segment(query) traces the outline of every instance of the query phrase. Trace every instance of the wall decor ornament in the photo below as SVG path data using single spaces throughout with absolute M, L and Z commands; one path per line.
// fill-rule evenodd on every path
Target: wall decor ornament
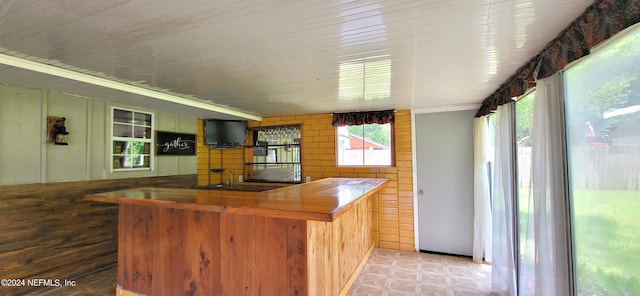
M 188 134 L 182 133 L 170 132 L 156 131 L 156 155 L 196 155 L 196 134 Z
M 47 142 L 52 142 L 57 145 L 68 145 L 68 136 L 69 132 L 67 132 L 65 124 L 66 122 L 66 117 L 51 116 L 47 116 Z

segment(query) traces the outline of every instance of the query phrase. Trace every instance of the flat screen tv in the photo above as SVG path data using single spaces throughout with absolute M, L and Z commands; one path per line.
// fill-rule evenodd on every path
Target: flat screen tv
M 212 146 L 219 148 L 231 148 L 245 145 L 245 137 L 246 121 L 210 119 L 204 119 L 204 141 L 205 145 Z

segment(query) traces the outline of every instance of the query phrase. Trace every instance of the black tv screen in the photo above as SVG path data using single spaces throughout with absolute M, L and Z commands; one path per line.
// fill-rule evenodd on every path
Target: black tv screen
M 245 135 L 246 121 L 206 119 L 204 121 L 204 139 L 205 145 L 213 146 L 219 148 L 230 148 L 245 145 Z

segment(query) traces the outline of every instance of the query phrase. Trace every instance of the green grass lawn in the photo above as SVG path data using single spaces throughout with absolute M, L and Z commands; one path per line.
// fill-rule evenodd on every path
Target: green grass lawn
M 580 291 L 594 295 L 595 289 L 606 295 L 640 295 L 640 191 L 610 191 L 576 190 L 573 195 L 574 231 L 578 281 Z
M 578 286 L 579 295 L 640 295 L 640 191 L 611 191 L 577 190 L 572 192 L 573 200 L 573 216 Z M 519 217 L 521 227 L 520 240 L 521 246 L 525 243 L 522 227 L 527 218 L 527 189 L 521 187 L 519 200 L 520 204 Z

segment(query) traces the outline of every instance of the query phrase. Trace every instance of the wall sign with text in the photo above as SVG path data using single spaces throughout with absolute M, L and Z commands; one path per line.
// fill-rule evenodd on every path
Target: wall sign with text
M 196 134 L 189 134 L 169 132 L 156 131 L 156 155 L 196 155 Z

